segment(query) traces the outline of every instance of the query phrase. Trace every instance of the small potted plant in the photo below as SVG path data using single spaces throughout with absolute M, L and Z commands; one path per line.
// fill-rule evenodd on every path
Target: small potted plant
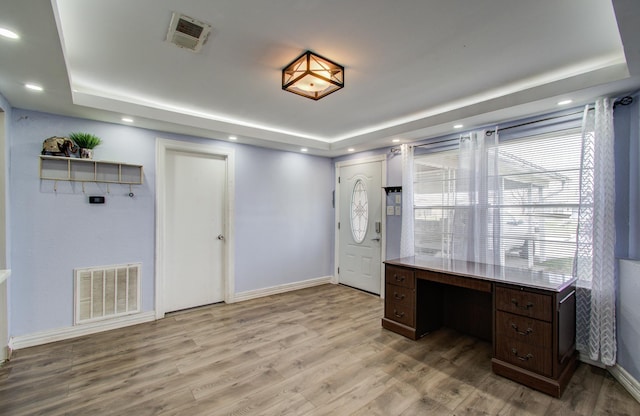
M 69 138 L 79 147 L 79 152 L 80 158 L 93 159 L 93 148 L 101 144 L 102 140 L 98 137 L 94 135 L 89 133 L 77 132 L 73 132 L 69 134 Z

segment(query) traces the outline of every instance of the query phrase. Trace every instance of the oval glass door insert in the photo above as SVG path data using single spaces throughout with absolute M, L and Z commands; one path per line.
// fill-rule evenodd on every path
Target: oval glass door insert
M 351 209 L 350 222 L 353 239 L 357 243 L 362 243 L 364 240 L 367 232 L 368 222 L 368 199 L 365 184 L 361 179 L 358 179 L 354 185 L 351 198 Z

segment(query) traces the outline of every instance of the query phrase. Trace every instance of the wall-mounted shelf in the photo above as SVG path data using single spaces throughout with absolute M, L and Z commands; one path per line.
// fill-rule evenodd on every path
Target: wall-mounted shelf
M 402 192 L 402 186 L 388 186 L 383 188 L 388 196 L 389 193 L 397 193 Z
M 102 161 L 89 159 L 72 158 L 40 155 L 40 179 L 66 181 L 110 183 L 137 185 L 143 183 L 143 166 L 139 165 L 108 161 Z

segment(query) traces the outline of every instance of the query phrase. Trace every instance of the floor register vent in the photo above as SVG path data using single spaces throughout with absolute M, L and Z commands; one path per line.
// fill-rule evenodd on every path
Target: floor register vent
M 132 264 L 118 265 L 74 269 L 75 291 L 75 302 L 74 325 L 104 320 L 140 312 L 140 282 L 141 262 Z

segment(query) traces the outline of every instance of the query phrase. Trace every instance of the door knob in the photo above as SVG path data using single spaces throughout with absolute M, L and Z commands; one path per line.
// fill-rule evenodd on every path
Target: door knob
M 372 238 L 371 241 L 380 241 L 380 238 Z
M 224 236 L 221 234 L 220 233 L 217 237 L 218 240 L 224 240 Z

